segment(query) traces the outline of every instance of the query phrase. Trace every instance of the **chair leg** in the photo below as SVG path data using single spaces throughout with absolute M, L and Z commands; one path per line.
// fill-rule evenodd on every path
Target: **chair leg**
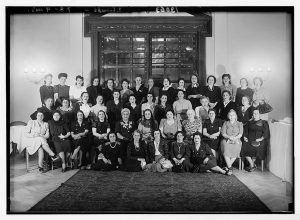
M 261 160 L 261 170 L 263 173 L 264 169 L 264 160 Z
M 241 170 L 242 166 L 242 164 L 241 166 L 242 162 L 241 158 L 237 158 L 239 159 L 239 170 Z
M 27 150 L 28 149 L 25 149 L 26 161 L 26 171 L 29 172 L 29 154 Z

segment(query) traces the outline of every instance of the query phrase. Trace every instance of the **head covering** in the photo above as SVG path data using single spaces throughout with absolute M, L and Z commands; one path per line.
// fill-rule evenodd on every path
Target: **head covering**
M 121 111 L 121 116 L 124 112 L 128 112 L 130 115 L 130 110 L 127 108 L 123 108 Z
M 59 79 L 62 77 L 66 77 L 66 79 L 68 75 L 66 74 L 68 73 L 59 73 L 58 78 Z

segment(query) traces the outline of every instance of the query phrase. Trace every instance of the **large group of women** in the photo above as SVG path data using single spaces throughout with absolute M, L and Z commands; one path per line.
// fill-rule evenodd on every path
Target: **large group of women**
M 102 89 L 99 77 L 92 78 L 91 85 L 86 88 L 83 84 L 83 76 L 77 75 L 75 85 L 71 86 L 66 85 L 67 73 L 58 74 L 59 84 L 52 87 L 52 74 L 45 75 L 44 85 L 40 87 L 40 94 L 42 106 L 33 113 L 26 128 L 28 152 L 32 154 L 38 151 L 39 159 L 39 168 L 40 172 L 46 172 L 49 161 L 61 160 L 63 173 L 68 169 L 89 169 L 107 171 L 111 170 L 164 172 L 168 171 L 179 172 L 216 172 L 228 175 L 232 175 L 232 166 L 236 158 L 245 157 L 248 165 L 245 169 L 250 172 L 256 168 L 255 159 L 264 159 L 266 155 L 266 150 L 269 133 L 267 114 L 261 114 L 259 106 L 269 101 L 266 91 L 262 88 L 263 80 L 257 76 L 253 80 L 254 89 L 248 88 L 248 80 L 244 78 L 240 79 L 240 87 L 233 85 L 229 74 L 223 74 L 221 86 L 215 85 L 216 79 L 213 75 L 207 76 L 207 85 L 199 85 L 197 73 L 192 75 L 190 85 L 186 88 L 184 79 L 180 78 L 175 87 L 168 78 L 163 78 L 163 86 L 159 88 L 155 86 L 152 78 L 148 79 L 147 88 L 142 82 L 142 77 L 137 76 L 133 87 L 127 79 L 123 79 L 120 84 L 121 88 L 116 89 L 114 79 L 108 79 Z

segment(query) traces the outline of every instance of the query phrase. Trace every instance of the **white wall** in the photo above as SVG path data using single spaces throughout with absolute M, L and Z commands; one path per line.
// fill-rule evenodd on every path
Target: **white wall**
M 276 119 L 282 119 L 287 116 L 292 117 L 291 100 L 292 90 L 291 92 L 292 80 L 291 57 L 291 19 L 288 14 L 282 13 L 236 13 L 218 12 L 213 14 L 213 38 L 207 38 L 206 44 L 207 58 L 207 74 L 212 74 L 216 76 L 218 80 L 217 84 L 221 85 L 221 77 L 223 73 L 230 73 L 234 84 L 239 85 L 239 78 L 246 77 L 250 82 L 252 87 L 252 79 L 256 76 L 261 76 L 264 80 L 264 86 L 269 90 L 271 97 L 270 103 L 275 109 L 270 113 L 270 117 Z
M 90 60 L 90 38 L 83 39 L 82 20 L 82 14 L 60 14 L 50 15 L 17 15 L 11 16 L 10 22 L 11 26 L 10 41 L 11 39 L 10 56 L 11 63 L 10 68 L 10 121 L 15 121 L 19 120 L 27 122 L 30 114 L 36 110 L 36 108 L 41 106 L 39 94 L 39 88 L 43 83 L 36 84 L 29 81 L 24 71 L 27 69 L 29 74 L 35 68 L 37 74 L 43 75 L 49 73 L 54 74 L 53 85 L 58 83 L 57 75 L 61 72 L 66 72 L 69 76 L 67 82 L 68 85 L 74 85 L 76 75 L 83 74 L 85 78 L 85 85 L 89 84 L 90 78 L 89 76 L 91 67 Z

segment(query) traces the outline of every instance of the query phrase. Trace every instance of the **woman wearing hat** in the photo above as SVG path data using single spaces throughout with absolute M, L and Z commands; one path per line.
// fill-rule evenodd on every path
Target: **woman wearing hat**
M 62 98 L 65 98 L 69 99 L 69 94 L 70 86 L 66 85 L 65 83 L 68 75 L 65 73 L 61 73 L 58 75 L 59 83 L 59 84 L 54 86 L 54 100 L 55 106 L 56 108 L 62 105 Z

